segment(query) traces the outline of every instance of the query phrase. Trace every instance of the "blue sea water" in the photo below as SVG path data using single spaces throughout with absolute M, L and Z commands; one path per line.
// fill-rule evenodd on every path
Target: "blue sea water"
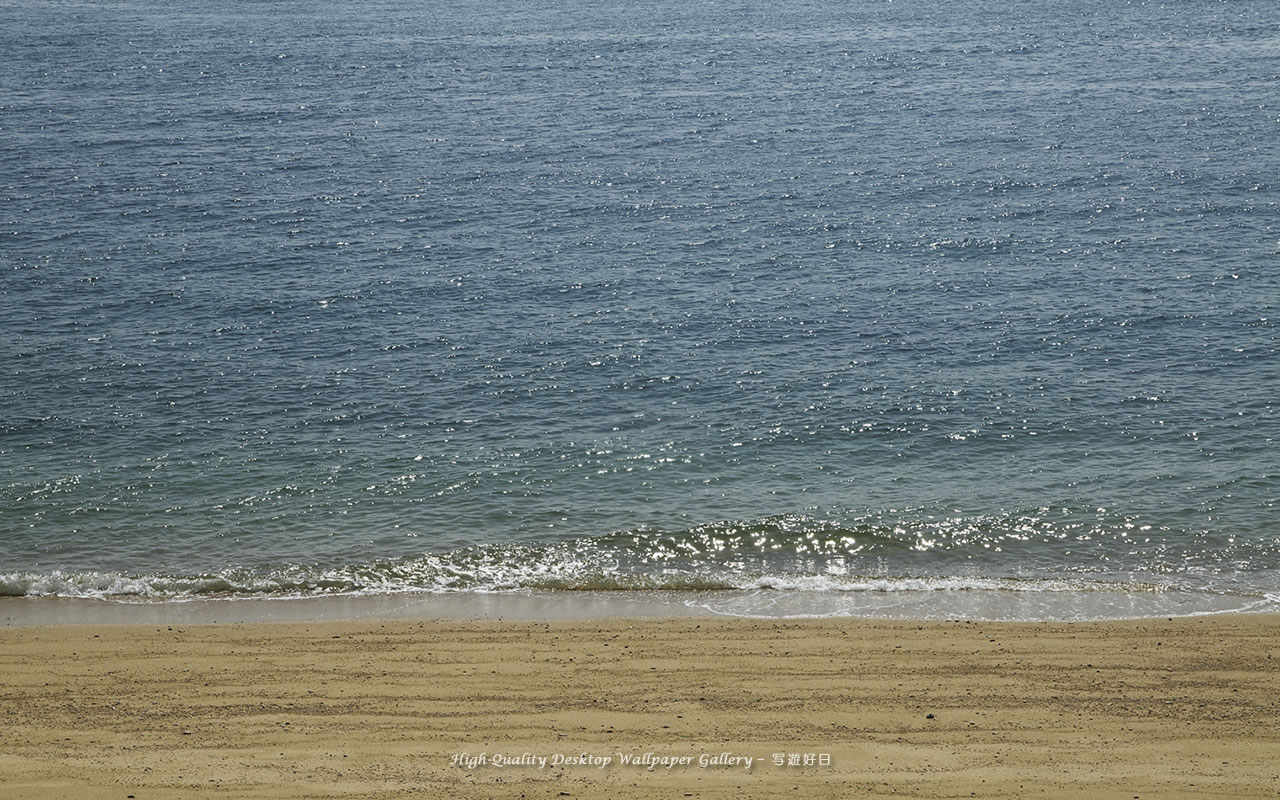
M 1142 594 L 1161 612 L 1200 595 L 1240 608 L 1280 603 L 1280 353 L 1280 23 L 1270 2 L 887 2 L 313 2 L 105 0 L 0 3 L 0 594 L 180 598 L 198 595 L 533 589 L 748 589 L 766 600 L 802 594 L 812 613 L 890 591 L 923 592 L 942 615 L 958 592 L 1101 594 L 1125 609 Z

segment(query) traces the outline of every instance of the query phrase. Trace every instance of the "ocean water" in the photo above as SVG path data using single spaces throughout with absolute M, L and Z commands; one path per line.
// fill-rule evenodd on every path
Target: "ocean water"
M 1280 20 L 1263 0 L 973 2 L 436 2 L 65 0 L 0 3 L 0 594 L 144 599 L 385 593 L 659 589 L 724 613 L 873 613 L 910 598 L 909 614 L 946 616 L 965 604 L 1006 604 L 1016 617 L 1199 612 L 1280 605 L 1280 335 Z

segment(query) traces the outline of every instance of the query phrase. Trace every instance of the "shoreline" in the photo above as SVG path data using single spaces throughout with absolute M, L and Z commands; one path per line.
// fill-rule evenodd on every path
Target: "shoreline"
M 62 597 L 58 596 L 0 597 L 0 628 L 73 624 L 119 625 L 140 624 L 189 624 L 418 619 L 451 620 L 565 620 L 707 617 L 759 619 L 850 619 L 927 621 L 963 619 L 986 622 L 1072 622 L 1134 620 L 1280 612 L 1280 602 L 1269 596 L 1254 597 L 1204 592 L 1039 591 L 959 590 L 852 592 L 784 590 L 637 590 L 613 591 L 521 590 L 501 592 L 443 592 L 343 594 L 318 596 L 192 597 L 179 599 Z
M 179 625 L 54 625 L 0 629 L 0 683 L 9 722 L 0 735 L 0 783 L 33 800 L 80 797 L 103 789 L 123 798 L 482 797 L 780 797 L 802 792 L 823 796 L 1133 798 L 1254 798 L 1275 795 L 1280 772 L 1274 761 L 1280 735 L 1280 614 L 1235 614 L 1213 618 L 1069 623 L 923 622 L 855 619 L 765 620 L 711 618 L 496 621 L 407 619 Z

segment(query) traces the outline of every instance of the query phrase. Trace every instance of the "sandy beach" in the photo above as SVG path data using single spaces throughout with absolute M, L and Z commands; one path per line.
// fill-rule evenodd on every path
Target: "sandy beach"
M 1280 796 L 1280 616 L 1232 615 L 1207 618 L 1071 624 L 839 620 L 775 621 L 705 618 L 474 622 L 452 620 L 18 627 L 0 630 L 0 786 L 13 798 L 337 798 L 344 797 L 593 798 L 707 797 L 1258 798 Z

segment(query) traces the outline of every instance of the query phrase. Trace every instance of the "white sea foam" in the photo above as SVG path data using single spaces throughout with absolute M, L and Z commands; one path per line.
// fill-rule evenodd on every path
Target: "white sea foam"
M 453 605 L 463 609 L 483 596 L 493 598 L 481 605 L 487 609 L 497 602 L 505 608 L 522 597 L 548 594 L 565 599 L 566 609 L 579 602 L 623 615 L 639 607 L 702 613 L 765 618 L 800 617 L 883 617 L 937 619 L 1071 620 L 1196 615 L 1280 609 L 1280 594 L 1252 595 L 1187 590 L 1156 582 L 937 576 L 871 577 L 815 575 L 769 575 L 719 583 L 719 588 L 706 588 L 684 576 L 667 576 L 667 581 L 637 581 L 595 572 L 570 578 L 570 570 L 543 565 L 501 569 L 494 566 L 462 577 L 457 569 L 442 570 L 438 559 L 411 570 L 362 569 L 309 571 L 297 568 L 262 574 L 191 577 L 131 576 L 98 572 L 0 575 L 0 594 L 41 598 L 110 600 L 119 603 L 206 603 L 220 599 L 282 599 L 363 598 L 379 607 L 401 602 L 430 616 L 431 604 L 413 597 L 454 597 Z

